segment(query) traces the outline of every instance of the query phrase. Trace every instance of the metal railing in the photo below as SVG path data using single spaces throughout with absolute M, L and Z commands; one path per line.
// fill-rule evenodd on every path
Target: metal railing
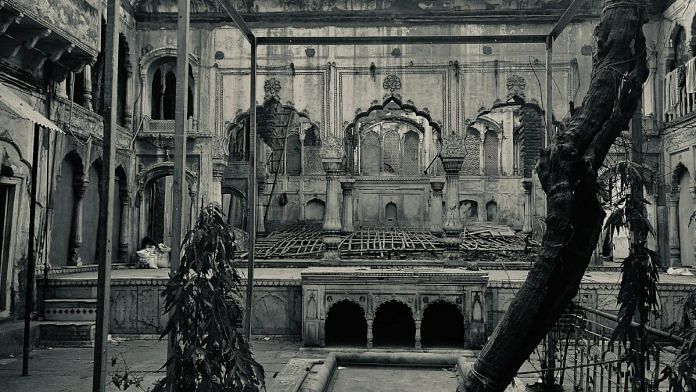
M 530 357 L 527 368 L 533 369 L 518 372 L 518 378 L 532 381 L 533 390 L 594 391 L 618 392 L 623 391 L 640 391 L 641 379 L 644 380 L 645 391 L 669 391 L 669 382 L 660 378 L 665 364 L 669 363 L 675 358 L 676 348 L 683 340 L 679 337 L 654 328 L 647 327 L 647 352 L 643 356 L 639 351 L 619 341 L 612 342 L 611 337 L 617 322 L 616 316 L 583 305 L 573 304 L 546 338 L 535 353 Z M 639 328 L 635 323 L 629 328 Z

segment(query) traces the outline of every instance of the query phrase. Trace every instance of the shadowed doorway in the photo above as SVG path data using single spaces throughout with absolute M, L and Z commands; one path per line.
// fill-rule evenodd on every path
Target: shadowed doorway
M 373 325 L 373 342 L 374 346 L 405 347 L 414 347 L 415 343 L 415 323 L 410 308 L 406 305 L 397 301 L 390 301 L 383 304 L 377 309 Z
M 448 302 L 438 301 L 427 306 L 424 311 L 421 332 L 423 347 L 455 347 L 460 348 L 464 347 L 464 320 L 460 311 L 456 305 Z
M 353 301 L 344 300 L 334 304 L 329 310 L 325 324 L 325 340 L 327 346 L 356 346 L 365 347 L 367 340 L 367 325 L 363 309 Z

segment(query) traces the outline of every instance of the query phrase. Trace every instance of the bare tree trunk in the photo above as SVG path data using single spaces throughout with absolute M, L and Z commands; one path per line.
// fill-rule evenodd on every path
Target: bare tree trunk
M 645 38 L 641 28 L 646 21 L 645 0 L 608 0 L 595 33 L 597 44 L 590 86 L 582 106 L 572 118 L 567 129 L 559 134 L 553 144 L 545 150 L 537 167 L 537 171 L 548 201 L 547 227 L 541 251 L 527 278 L 460 387 L 459 391 L 503 391 L 579 290 L 580 283 L 598 241 L 605 216 L 597 195 L 597 172 L 614 141 L 621 131 L 627 129 L 642 92 L 642 86 L 648 75 Z

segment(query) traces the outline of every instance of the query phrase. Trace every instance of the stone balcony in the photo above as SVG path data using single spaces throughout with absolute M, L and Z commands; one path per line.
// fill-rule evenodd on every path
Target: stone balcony
M 85 140 L 91 136 L 98 141 L 103 141 L 103 117 L 100 115 L 66 98 L 56 97 L 55 103 L 56 107 L 55 115 L 52 119 L 63 129 L 69 133 Z M 118 148 L 128 148 L 131 140 L 132 132 L 121 125 L 117 125 L 117 134 L 116 138 Z
M 664 89 L 665 87 L 664 102 L 664 118 L 666 123 L 674 122 L 695 115 L 696 111 L 696 92 L 689 93 L 685 87 L 677 87 L 675 92 L 669 93 L 669 81 L 679 77 L 678 74 L 679 70 L 675 69 L 667 74 L 665 77 Z

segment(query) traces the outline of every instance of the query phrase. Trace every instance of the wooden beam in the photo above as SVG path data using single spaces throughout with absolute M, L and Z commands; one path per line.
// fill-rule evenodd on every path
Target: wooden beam
M 546 90 L 545 108 L 546 130 L 546 146 L 550 145 L 553 137 L 553 68 L 552 64 L 553 60 L 553 39 L 549 35 L 546 44 L 546 78 L 545 82 Z
M 104 197 L 100 198 L 99 220 L 103 230 L 99 231 L 98 243 L 103 244 L 99 249 L 99 258 L 97 292 L 97 309 L 93 375 L 93 392 L 106 392 L 106 375 L 109 361 L 107 336 L 110 330 L 110 292 L 113 230 L 113 210 L 116 157 L 116 138 L 118 134 L 117 125 L 118 57 L 120 22 L 120 0 L 108 0 L 107 11 L 106 38 L 104 51 L 105 55 L 103 135 L 103 151 L 104 173 L 101 179 L 101 187 Z
M 246 22 L 243 18 L 234 7 L 231 0 L 217 0 L 218 4 L 220 4 L 225 10 L 245 36 L 248 42 L 253 45 L 253 43 L 255 36 Z
M 476 44 L 531 43 L 545 43 L 547 35 L 493 35 L 491 36 L 360 36 L 354 37 L 348 36 L 326 37 L 328 36 L 316 37 L 305 36 L 291 37 L 287 36 L 269 37 L 257 37 L 257 46 L 276 45 L 375 45 L 398 44 Z
M 585 0 L 574 0 L 565 11 L 561 16 L 552 29 L 548 35 L 554 40 L 559 37 L 562 32 L 565 28 L 572 20 L 576 15 L 580 7 L 584 4 Z
M 29 232 L 27 262 L 26 291 L 23 344 L 22 371 L 22 376 L 29 376 L 29 352 L 31 344 L 31 315 L 34 309 L 34 293 L 36 261 L 35 232 L 37 193 L 37 182 L 39 159 L 40 132 L 41 128 L 38 124 L 34 124 L 34 133 L 32 150 L 31 185 L 30 191 Z
M 245 317 L 245 335 L 248 342 L 251 336 L 252 303 L 253 289 L 254 263 L 257 227 L 256 216 L 256 204 L 258 188 L 257 183 L 257 152 L 256 101 L 257 52 L 256 37 L 251 40 L 250 81 L 250 101 L 249 162 L 248 182 L 247 191 L 247 201 L 248 217 L 247 221 L 248 241 L 247 268 L 246 306 Z
M 170 275 L 172 276 L 177 273 L 182 253 L 183 225 L 185 214 L 184 198 L 186 193 L 186 172 L 187 138 L 188 74 L 189 64 L 188 60 L 190 31 L 190 0 L 178 0 L 177 49 L 176 76 L 176 91 L 174 153 L 172 212 L 171 250 L 170 257 Z M 175 362 L 170 362 L 167 371 L 168 391 L 176 391 L 176 383 Z M 174 356 L 178 331 L 174 327 L 169 334 L 168 359 Z M 192 206 L 198 201 L 193 200 Z M 193 215 L 190 219 L 197 219 Z

